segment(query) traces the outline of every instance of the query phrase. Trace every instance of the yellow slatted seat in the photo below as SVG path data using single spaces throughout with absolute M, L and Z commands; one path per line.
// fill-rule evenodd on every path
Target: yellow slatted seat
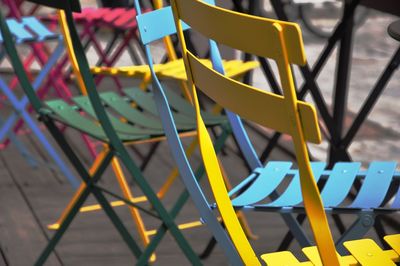
M 364 266 L 385 266 L 396 265 L 396 263 L 400 262 L 400 255 L 395 250 L 400 244 L 400 235 L 389 235 L 384 238 L 393 249 L 383 250 L 371 239 L 363 239 L 344 242 L 345 247 L 350 251 L 351 255 L 341 256 L 337 254 L 341 266 L 355 266 L 359 265 Z M 301 249 L 310 261 L 300 262 L 291 252 L 287 251 L 277 252 L 261 255 L 261 257 L 268 266 L 289 266 L 306 265 L 321 266 L 323 265 L 320 258 L 317 247 L 314 246 Z
M 140 65 L 136 66 L 112 67 L 92 67 L 91 70 L 93 74 L 108 75 L 113 75 L 128 77 L 143 78 L 148 75 L 150 71 L 147 65 Z M 182 58 L 177 60 L 171 61 L 164 64 L 156 64 L 154 65 L 157 75 L 162 79 L 171 79 L 181 81 L 186 81 L 187 78 Z M 226 70 L 227 76 L 236 79 L 242 77 L 245 73 L 258 67 L 259 63 L 255 61 L 244 62 L 240 60 L 231 60 L 229 61 L 224 61 L 224 67 Z M 205 65 L 211 65 L 211 62 L 208 60 L 202 60 Z

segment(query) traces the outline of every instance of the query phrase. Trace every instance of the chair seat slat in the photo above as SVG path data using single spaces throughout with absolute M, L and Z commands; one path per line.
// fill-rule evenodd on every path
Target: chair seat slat
M 128 134 L 134 134 L 141 135 L 140 138 L 147 138 L 150 137 L 145 135 L 156 135 L 157 133 L 151 130 L 142 129 L 123 122 L 111 114 L 107 115 L 109 116 L 110 120 L 117 131 L 121 133 Z M 73 100 L 77 105 L 78 106 L 88 114 L 91 116 L 96 119 L 96 115 L 94 110 L 89 100 L 86 96 L 82 96 L 78 97 L 74 97 Z
M 369 167 L 368 172 L 364 180 L 361 188 L 357 195 L 356 199 L 353 202 L 349 207 L 352 208 L 378 208 L 382 203 L 390 186 L 394 173 L 396 169 L 396 162 L 372 162 Z
M 313 262 L 300 262 L 291 252 L 287 251 L 280 251 L 282 252 L 277 252 L 266 254 L 261 255 L 261 258 L 266 262 L 268 266 L 284 266 L 288 265 L 295 266 L 313 266 Z
M 128 98 L 129 97 L 133 100 L 142 108 L 152 114 L 156 116 L 158 115 L 157 108 L 153 99 L 152 95 L 147 94 L 139 89 L 135 88 L 137 89 L 127 89 L 123 91 L 127 94 Z M 192 119 L 180 113 L 174 112 L 173 115 L 178 127 L 182 128 L 191 129 L 195 128 L 195 121 Z
M 344 241 L 344 245 L 355 258 L 361 265 L 385 265 L 389 266 L 391 265 L 395 266 L 396 265 L 393 261 L 391 257 L 378 246 L 373 240 L 369 239 L 362 239 L 360 240 L 356 240 L 345 242 Z
M 60 36 L 57 34 L 52 32 L 40 22 L 37 18 L 33 17 L 24 17 L 23 19 L 22 17 L 22 22 L 25 26 L 26 27 L 35 34 L 37 35 L 37 40 L 40 41 L 46 40 L 52 38 L 57 38 Z
M 396 253 L 400 255 L 400 234 L 397 234 L 393 235 L 389 235 L 384 237 L 385 241 L 391 246 Z
M 302 201 L 302 197 L 300 183 L 300 177 L 298 172 L 293 178 L 293 179 L 287 188 L 281 196 L 276 200 L 270 203 L 261 205 L 259 206 L 266 206 L 264 207 L 272 206 L 276 207 L 281 206 L 294 206 L 300 204 Z M 315 181 L 318 182 L 326 166 L 326 162 L 311 162 L 311 166 Z
M 114 92 L 106 92 L 99 95 L 105 103 L 111 107 L 118 113 L 127 119 L 129 122 L 143 126 L 148 128 L 160 130 L 162 133 L 162 126 L 160 121 L 154 117 L 146 115 L 141 112 L 135 108 L 132 108 L 132 106 L 120 96 Z
M 396 209 L 400 209 L 400 187 L 399 187 L 397 192 L 394 198 L 394 200 L 391 206 L 391 208 Z
M 260 173 L 258 177 L 254 181 L 247 190 L 235 198 L 231 200 L 234 207 L 239 207 L 256 203 L 264 199 L 272 193 L 279 185 L 287 174 L 288 170 L 291 168 L 292 164 L 291 162 L 270 162 L 263 168 L 259 169 Z
M 101 127 L 92 120 L 82 116 L 71 106 L 63 100 L 51 100 L 46 103 L 53 112 L 66 124 L 89 135 L 93 136 L 93 137 L 102 141 L 109 141 L 105 133 Z M 133 135 L 123 134 L 119 134 L 119 137 L 124 141 L 130 141 L 140 139 Z
M 360 168 L 362 163 L 356 162 L 336 163 L 330 174 L 324 187 L 321 194 L 322 199 L 325 207 L 336 207 L 345 199 L 349 192 Z
M 302 249 L 303 252 L 312 263 L 315 266 L 323 266 L 318 250 L 316 246 L 311 246 L 313 247 L 307 247 Z M 356 259 L 352 256 L 342 256 L 338 254 L 337 254 L 339 259 L 340 265 L 353 266 L 359 265 Z
M 65 123 L 79 130 L 83 131 L 96 138 L 103 141 L 108 140 L 104 132 L 100 126 L 96 124 L 92 121 L 82 116 L 68 104 L 62 100 L 52 100 L 46 102 L 47 106 L 54 112 L 57 117 L 54 118 L 60 118 Z

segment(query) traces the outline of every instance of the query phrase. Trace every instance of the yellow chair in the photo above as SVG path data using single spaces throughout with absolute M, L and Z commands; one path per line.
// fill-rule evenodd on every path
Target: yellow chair
M 177 54 L 170 36 L 164 36 L 163 41 L 168 62 L 153 65 L 158 78 L 162 80 L 169 80 L 178 81 L 180 84 L 184 94 L 189 100 L 189 95 L 186 83 L 187 79 L 183 61 L 182 58 L 178 58 Z M 150 71 L 147 65 L 132 65 L 134 66 L 110 67 L 92 67 L 91 70 L 93 74 L 100 75 L 117 76 L 139 78 L 143 79 L 142 88 L 145 88 L 147 84 L 151 81 Z M 226 70 L 226 75 L 232 78 L 238 79 L 242 78 L 245 74 L 259 66 L 258 61 L 252 61 L 244 62 L 241 60 L 229 60 L 224 62 L 224 66 Z M 163 7 L 162 0 L 153 0 L 154 9 L 159 9 Z M 204 60 L 204 63 L 211 64 L 210 60 Z
M 215 201 L 230 240 L 241 261 L 230 260 L 232 264 L 262 265 L 251 246 L 234 212 L 241 209 L 263 209 L 271 211 L 283 210 L 292 211 L 303 211 L 307 214 L 316 244 L 316 248 L 306 248 L 304 251 L 311 261 L 300 263 L 289 251 L 263 255 L 260 257 L 269 265 L 322 265 L 386 265 L 395 265 L 394 261 L 399 261 L 398 245 L 399 235 L 390 236 L 386 238 L 394 250 L 383 251 L 371 240 L 360 240 L 345 242 L 345 246 L 353 256 L 340 256 L 336 251 L 319 191 L 313 173 L 313 169 L 310 163 L 306 142 L 320 143 L 321 139 L 315 108 L 306 102 L 297 100 L 293 79 L 291 64 L 304 65 L 306 60 L 300 28 L 297 24 L 270 19 L 256 17 L 238 13 L 214 6 L 214 0 L 172 0 L 171 2 L 188 78 L 190 91 L 196 111 L 198 136 L 201 153 Z M 298 166 L 299 183 L 303 204 L 285 205 L 285 200 L 270 191 L 272 203 L 247 205 L 240 204 L 238 198 L 230 198 L 234 193 L 252 185 L 260 177 L 270 183 L 276 182 L 270 177 L 262 175 L 262 168 L 255 169 L 252 175 L 234 190 L 228 193 L 217 157 L 200 112 L 196 88 L 200 90 L 224 108 L 246 119 L 288 135 L 292 138 Z M 202 35 L 219 43 L 237 49 L 271 59 L 277 63 L 283 95 L 278 95 L 243 84 L 225 76 L 222 64 L 214 60 L 212 69 L 187 50 L 183 30 L 183 22 Z M 230 259 L 235 257 L 235 252 L 227 245 L 221 244 Z M 277 187 L 267 183 L 265 187 L 251 188 L 256 192 Z M 228 112 L 231 123 L 240 124 L 238 117 Z M 215 225 L 208 224 L 213 233 L 217 231 Z M 227 243 L 222 235 L 221 242 Z M 283 170 L 275 167 L 276 172 Z M 211 40 L 210 45 L 216 45 Z M 286 198 L 291 196 L 285 194 Z

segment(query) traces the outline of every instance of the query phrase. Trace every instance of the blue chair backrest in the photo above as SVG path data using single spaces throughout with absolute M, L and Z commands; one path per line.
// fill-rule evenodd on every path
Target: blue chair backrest
M 151 43 L 172 34 L 176 34 L 176 30 L 171 7 L 169 6 L 146 13 L 141 13 L 139 1 L 135 0 L 135 5 L 138 12 L 137 19 L 138 27 L 142 42 L 145 47 L 147 59 L 151 69 L 153 68 L 153 59 L 148 46 Z M 243 124 L 239 116 L 226 110 L 226 113 L 230 122 L 233 132 L 241 150 L 249 166 L 253 169 L 263 166 L 255 151 L 244 128 Z M 214 69 L 224 75 L 224 70 L 219 50 L 217 45 L 213 40 L 209 40 L 210 56 Z M 181 21 L 184 31 L 190 28 L 187 24 Z M 204 2 L 215 5 L 215 0 L 204 0 Z M 153 80 L 157 79 L 155 76 Z

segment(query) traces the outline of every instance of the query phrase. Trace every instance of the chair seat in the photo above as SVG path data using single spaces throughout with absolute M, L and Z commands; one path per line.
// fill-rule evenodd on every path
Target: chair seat
M 19 22 L 17 19 L 11 18 L 7 19 L 6 22 L 9 27 L 11 32 L 15 38 L 15 43 L 19 44 L 31 42 L 40 42 L 48 40 L 53 40 L 60 39 L 60 35 L 48 30 L 37 18 L 33 17 L 23 17 Z M 3 37 L 0 33 L 0 45 L 3 41 Z
M 96 74 L 105 75 L 117 75 L 129 77 L 142 77 L 149 74 L 149 67 L 146 65 L 139 65 L 137 66 L 115 67 L 92 67 L 91 69 L 92 73 Z M 159 78 L 179 80 L 186 81 L 187 78 L 182 58 L 177 60 L 171 61 L 164 64 L 158 64 L 154 65 L 155 72 Z M 228 61 L 224 61 L 224 67 L 227 76 L 232 78 L 236 78 L 259 66 L 258 61 L 252 61 L 244 62 L 240 60 L 230 60 Z M 208 60 L 201 60 L 207 65 L 211 66 L 211 62 Z
M 396 265 L 395 262 L 400 262 L 400 252 L 399 248 L 400 238 L 400 234 L 395 235 L 389 235 L 384 238 L 392 249 L 386 250 L 382 250 L 377 243 L 370 239 L 355 240 L 344 242 L 344 245 L 351 255 L 342 256 L 338 254 L 340 265 L 360 265 L 364 266 L 387 265 Z M 309 261 L 300 262 L 292 253 L 287 251 L 277 252 L 262 255 L 261 258 L 270 266 L 299 265 L 303 266 L 310 265 L 322 265 L 322 263 L 316 246 L 312 247 L 307 247 L 302 249 L 303 253 L 305 254 Z
M 321 191 L 321 195 L 325 208 L 327 212 L 344 211 L 348 210 L 352 212 L 359 210 L 366 211 L 400 211 L 400 191 L 397 186 L 395 195 L 390 202 L 386 204 L 385 200 L 394 179 L 399 179 L 400 172 L 396 172 L 396 162 L 379 162 L 375 161 L 370 164 L 368 170 L 361 170 L 361 163 L 357 162 L 340 162 L 335 164 L 332 170 L 325 170 L 326 164 L 322 162 L 312 162 L 311 165 L 316 182 L 322 180 L 326 181 Z M 283 212 L 292 211 L 304 212 L 300 184 L 299 171 L 296 169 L 291 169 L 292 163 L 276 161 L 270 162 L 263 168 L 258 168 L 240 184 L 229 193 L 232 196 L 240 191 L 241 193 L 232 200 L 233 205 L 239 209 L 244 209 L 249 208 L 264 211 L 276 211 Z M 356 181 L 359 181 L 361 186 L 355 198 L 349 202 L 348 194 Z M 283 192 L 277 193 L 277 187 L 285 188 Z
M 111 122 L 122 141 L 127 142 L 150 139 L 156 137 L 164 136 L 162 126 L 157 114 L 156 106 L 154 102 L 152 93 L 143 91 L 138 88 L 130 88 L 123 90 L 127 96 L 123 97 L 114 92 L 109 92 L 101 93 L 100 96 L 107 111 Z M 105 133 L 98 122 L 93 108 L 87 96 L 80 96 L 72 98 L 74 104 L 72 105 L 60 99 L 46 101 L 47 107 L 43 112 L 60 122 L 78 130 L 92 137 L 104 142 L 108 141 Z M 176 122 L 178 131 L 181 133 L 195 130 L 196 126 L 193 108 L 183 97 L 169 90 L 168 95 L 172 109 L 174 110 L 173 115 Z M 204 111 L 203 114 L 207 126 L 213 126 L 227 122 L 224 116 L 212 114 Z

